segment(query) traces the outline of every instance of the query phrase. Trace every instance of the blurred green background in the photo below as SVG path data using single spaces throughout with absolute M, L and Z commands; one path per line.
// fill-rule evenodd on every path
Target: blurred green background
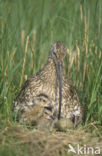
M 59 41 L 63 41 L 66 45 L 69 50 L 69 55 L 65 58 L 64 67 L 67 75 L 72 79 L 74 84 L 78 91 L 79 96 L 85 113 L 85 119 L 86 123 L 95 121 L 102 125 L 102 0 L 60 0 L 62 1 L 56 0 L 0 0 L 0 115 L 4 120 L 12 122 L 12 112 L 11 110 L 13 101 L 27 77 L 35 73 L 41 69 L 47 60 L 48 54 L 50 47 L 54 42 Z

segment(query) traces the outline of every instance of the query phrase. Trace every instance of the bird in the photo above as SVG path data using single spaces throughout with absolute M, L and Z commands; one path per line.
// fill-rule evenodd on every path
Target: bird
M 59 107 L 61 105 L 60 112 L 61 110 L 60 118 L 67 119 L 72 121 L 75 127 L 80 123 L 82 123 L 82 116 L 83 116 L 81 103 L 78 96 L 77 92 L 69 76 L 62 74 L 62 88 L 61 99 L 60 98 L 60 87 L 59 76 L 60 78 L 59 64 L 61 61 L 62 65 L 62 70 L 63 68 L 63 64 L 65 56 L 69 53 L 68 52 L 67 48 L 64 43 L 65 42 L 57 41 L 51 46 L 48 57 L 47 62 L 44 66 L 39 72 L 34 75 L 29 77 L 27 81 L 24 84 L 21 90 L 18 95 L 14 101 L 13 106 L 13 112 L 15 112 L 17 121 L 31 122 L 29 116 L 31 115 L 32 121 L 36 121 L 34 120 L 39 116 L 43 116 L 43 119 L 49 121 L 47 122 L 52 121 L 51 123 L 55 123 L 55 121 L 58 121 L 59 109 Z M 35 114 L 37 115 L 34 115 L 34 111 L 36 111 L 36 107 L 38 111 Z M 59 99 L 61 100 L 60 103 L 60 105 L 59 105 Z

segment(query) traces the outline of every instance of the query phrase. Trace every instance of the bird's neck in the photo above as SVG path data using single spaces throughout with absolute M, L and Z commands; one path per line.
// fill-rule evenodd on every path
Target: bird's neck
M 56 64 L 53 59 L 49 57 L 47 63 L 44 67 L 44 73 L 48 75 L 45 75 L 48 77 L 46 78 L 50 80 L 48 81 L 52 80 L 54 82 L 56 80 L 57 76 L 57 69 L 58 71 L 57 67 L 58 68 Z
M 40 72 L 39 74 L 41 75 L 41 78 L 43 81 L 51 86 L 59 87 L 58 86 L 59 82 L 58 79 L 59 81 L 58 75 L 59 75 L 58 71 L 59 73 L 58 64 L 56 64 L 56 63 L 50 56 L 47 61 L 47 62 L 43 68 Z

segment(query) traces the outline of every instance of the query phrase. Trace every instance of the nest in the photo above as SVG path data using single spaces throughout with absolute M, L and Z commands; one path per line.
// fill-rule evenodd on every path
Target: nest
M 73 155 L 72 153 L 68 153 L 69 144 L 73 145 L 74 148 L 78 144 L 82 145 L 87 144 L 85 145 L 94 147 L 97 146 L 101 148 L 102 148 L 102 137 L 101 133 L 98 130 L 94 132 L 96 133 L 89 132 L 88 128 L 73 130 L 69 130 L 66 132 L 47 131 L 43 131 L 33 128 L 34 129 L 29 129 L 25 126 L 18 125 L 14 126 L 9 126 L 0 132 L 0 137 L 1 147 L 2 151 L 1 151 L 4 156 L 5 152 L 5 149 L 8 150 L 7 154 L 8 156 L 10 151 L 11 152 L 10 155 L 15 155 L 24 156 L 22 155 L 29 156 L 27 155 L 34 156 L 60 156 Z

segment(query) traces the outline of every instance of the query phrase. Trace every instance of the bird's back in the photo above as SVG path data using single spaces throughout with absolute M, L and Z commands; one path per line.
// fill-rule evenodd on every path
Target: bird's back
M 35 75 L 28 78 L 28 79 L 24 84 L 24 85 L 21 90 L 20 92 L 14 101 L 13 107 L 13 111 L 16 112 L 18 113 L 16 114 L 22 114 L 22 113 L 32 109 L 32 108 L 35 104 L 35 100 L 39 98 L 39 101 L 40 101 L 41 97 L 43 101 L 43 97 L 47 99 L 49 99 L 49 101 L 54 101 L 55 99 L 56 82 L 56 72 L 55 67 L 53 63 L 52 59 L 49 59 L 49 60 L 42 70 Z M 46 106 L 46 101 L 45 104 Z M 39 103 L 38 101 L 38 105 Z M 39 107 L 40 109 L 40 106 Z

